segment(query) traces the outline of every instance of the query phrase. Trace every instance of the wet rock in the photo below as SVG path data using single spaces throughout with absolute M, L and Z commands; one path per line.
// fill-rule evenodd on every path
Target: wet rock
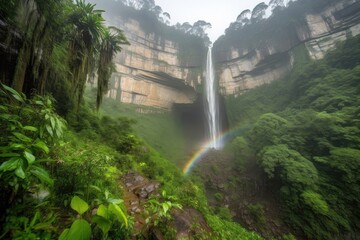
M 153 192 L 159 187 L 159 183 L 155 182 L 154 182 L 150 184 L 146 186 L 145 185 L 145 189 L 149 194 Z
M 194 208 L 186 207 L 187 208 L 180 209 L 176 209 L 172 210 L 172 214 L 174 218 L 173 225 L 177 232 L 176 239 L 192 239 L 192 238 L 195 234 L 203 231 L 207 232 L 211 232 L 210 228 L 207 224 L 202 214 Z

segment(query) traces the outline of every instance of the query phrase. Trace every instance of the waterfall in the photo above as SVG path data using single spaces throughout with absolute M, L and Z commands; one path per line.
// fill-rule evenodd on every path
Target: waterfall
M 218 138 L 220 136 L 219 111 L 219 107 L 217 93 L 216 89 L 215 74 L 213 65 L 212 54 L 212 50 L 211 45 L 208 49 L 206 67 L 205 97 L 206 98 L 205 105 L 205 113 L 208 125 L 208 130 L 211 144 L 209 146 L 216 149 L 220 149 L 222 146 L 222 144 Z

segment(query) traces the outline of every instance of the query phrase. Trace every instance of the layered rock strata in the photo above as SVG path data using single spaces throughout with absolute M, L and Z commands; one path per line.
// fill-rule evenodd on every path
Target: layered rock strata
M 124 47 L 121 53 L 116 56 L 116 72 L 112 76 L 110 89 L 107 96 L 125 103 L 130 103 L 170 110 L 173 103 L 191 103 L 195 101 L 196 97 L 196 86 L 201 83 L 202 73 L 201 67 L 202 63 L 196 63 L 191 66 L 182 66 L 179 59 L 179 43 L 165 39 L 152 33 L 146 33 L 138 22 L 132 19 L 124 20 L 119 17 L 109 17 L 108 15 L 107 19 L 110 24 L 124 30 L 126 36 L 131 45 Z
M 230 47 L 225 50 L 215 52 L 215 61 L 217 61 L 220 90 L 223 95 L 236 95 L 260 85 L 262 85 L 284 77 L 292 68 L 294 60 L 294 49 L 299 45 L 304 44 L 309 55 L 313 59 L 319 59 L 323 58 L 327 51 L 335 48 L 337 42 L 342 41 L 351 36 L 354 36 L 360 33 L 360 1 L 348 0 L 350 1 L 342 1 L 328 7 L 318 14 L 307 14 L 302 24 L 294 29 L 279 29 L 279 33 L 269 33 L 269 39 L 253 39 L 254 42 L 262 41 L 261 47 L 250 48 L 242 47 L 238 48 Z

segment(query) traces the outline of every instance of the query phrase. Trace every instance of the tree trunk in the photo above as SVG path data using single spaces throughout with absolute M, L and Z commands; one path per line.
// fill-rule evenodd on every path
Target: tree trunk
M 16 91 L 21 92 L 23 91 L 23 89 L 25 78 L 27 68 L 30 58 L 31 53 L 31 49 L 24 43 L 19 53 L 17 62 L 13 81 L 12 86 Z

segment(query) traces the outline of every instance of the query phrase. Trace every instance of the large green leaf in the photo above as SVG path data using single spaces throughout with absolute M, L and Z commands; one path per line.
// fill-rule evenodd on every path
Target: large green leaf
M 47 154 L 49 153 L 49 149 L 47 145 L 42 141 L 38 139 L 37 139 L 35 143 L 34 145 L 33 143 L 33 146 L 41 150 L 45 153 Z
M 20 164 L 20 161 L 23 159 L 20 157 L 14 157 L 12 158 L 7 161 L 3 162 L 0 166 L 0 171 L 12 171 L 16 169 Z
M 86 221 L 82 219 L 78 219 L 74 221 L 68 233 L 68 239 L 71 240 L 89 240 L 91 236 L 91 229 L 90 224 Z
M 9 87 L 3 84 L 1 84 L 4 89 L 5 89 L 12 94 L 13 97 L 20 102 L 24 102 L 24 99 L 22 95 L 12 88 Z
M 37 132 L 39 130 L 35 127 L 31 126 L 24 126 L 23 129 L 26 130 L 34 132 Z
M 70 229 L 66 228 L 68 229 L 64 229 L 64 230 L 59 237 L 59 239 L 57 240 L 69 240 L 69 237 L 68 237 Z
M 14 132 L 13 135 L 20 140 L 24 142 L 31 142 L 32 140 L 32 139 L 26 136 L 21 133 L 17 132 Z
M 110 203 L 108 208 L 110 212 L 111 212 L 115 215 L 117 219 L 120 223 L 123 222 L 127 228 L 128 226 L 128 222 L 127 218 L 121 208 L 117 205 L 113 203 Z
M 89 209 L 89 205 L 83 200 L 77 196 L 74 196 L 71 201 L 71 205 L 70 203 L 71 208 L 77 212 L 81 215 Z
M 12 152 L 8 153 L 4 153 L 0 154 L 0 157 L 4 158 L 9 157 L 18 157 L 21 155 L 19 153 L 15 153 Z
M 50 135 L 51 136 L 53 137 L 53 131 L 50 125 L 46 124 L 45 126 L 47 131 Z
M 25 179 L 26 176 L 24 171 L 22 167 L 20 165 L 15 171 L 16 176 L 18 176 L 20 178 Z
M 33 154 L 26 150 L 24 152 L 24 156 L 26 160 L 27 160 L 29 165 L 33 164 L 36 158 L 35 157 Z
M 50 121 L 52 129 L 55 129 L 55 121 L 54 117 L 50 116 Z
M 25 145 L 17 143 L 14 143 L 9 146 L 11 149 L 19 150 L 17 149 L 25 149 Z
M 104 217 L 104 218 L 109 219 L 109 211 L 107 207 L 102 204 L 98 207 L 97 211 L 97 215 Z
M 46 170 L 41 167 L 33 165 L 32 165 L 30 170 L 31 174 L 37 177 L 40 181 L 49 185 L 53 185 L 53 181 Z
M 93 220 L 103 232 L 105 234 L 110 230 L 111 226 L 111 222 L 105 218 L 101 216 L 95 215 L 92 220 Z

